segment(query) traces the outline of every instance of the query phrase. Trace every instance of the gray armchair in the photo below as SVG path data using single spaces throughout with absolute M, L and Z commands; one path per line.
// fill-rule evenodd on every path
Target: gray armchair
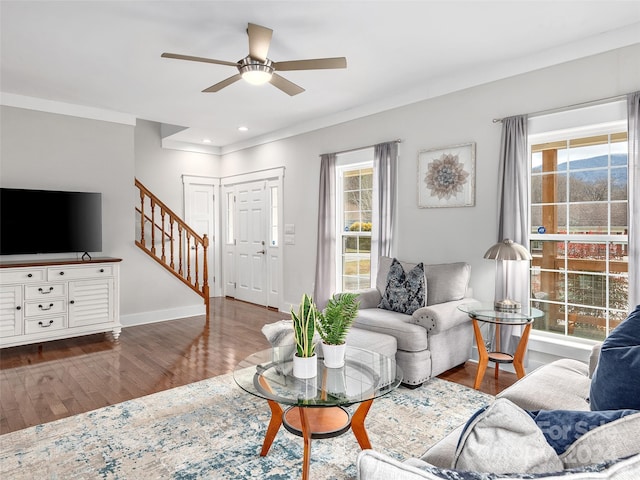
M 456 263 L 429 265 L 424 265 L 426 281 L 426 306 L 419 308 L 411 315 L 378 308 L 387 285 L 387 276 L 393 259 L 388 257 L 380 257 L 375 287 L 360 292 L 360 307 L 359 314 L 354 323 L 355 328 L 386 334 L 395 337 L 397 341 L 396 361 L 403 372 L 403 382 L 406 386 L 417 387 L 430 378 L 464 362 L 469 359 L 473 337 L 473 329 L 468 315 L 458 310 L 457 306 L 463 303 L 476 301 L 470 296 L 469 288 L 470 266 L 465 263 Z M 400 262 L 406 271 L 411 270 L 416 264 Z

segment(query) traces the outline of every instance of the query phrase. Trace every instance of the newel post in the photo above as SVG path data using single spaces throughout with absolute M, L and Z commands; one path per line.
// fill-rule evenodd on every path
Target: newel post
M 205 233 L 203 236 L 203 284 L 202 289 L 205 303 L 206 311 L 206 321 L 209 322 L 210 312 L 210 297 L 209 293 L 208 272 L 208 251 L 209 241 L 208 237 Z

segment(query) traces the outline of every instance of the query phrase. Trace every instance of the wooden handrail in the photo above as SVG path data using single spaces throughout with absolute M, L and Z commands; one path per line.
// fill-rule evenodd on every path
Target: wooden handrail
M 176 214 L 143 185 L 139 180 L 135 178 L 135 185 L 139 191 L 140 205 L 134 209 L 140 216 L 140 237 L 135 240 L 136 245 L 204 299 L 207 321 L 209 320 L 210 307 L 209 294 L 207 249 L 209 245 L 209 240 L 206 234 L 200 236 Z M 145 232 L 145 226 L 148 221 L 151 225 L 151 241 L 148 247 Z M 156 229 L 161 232 L 160 253 L 156 247 Z M 169 244 L 169 253 L 166 249 L 167 240 Z M 145 211 L 146 207 L 150 209 L 149 215 Z M 156 221 L 156 215 L 160 215 L 160 220 Z M 177 255 L 177 269 L 176 266 L 176 253 Z M 186 271 L 183 269 L 186 262 Z
M 190 227 L 175 213 L 168 207 L 162 202 L 140 182 L 135 178 L 135 184 L 139 189 L 142 192 L 147 196 L 155 200 L 155 204 L 161 208 L 178 222 L 182 225 L 185 230 L 189 231 L 192 236 L 197 237 L 201 240 L 203 239 Z

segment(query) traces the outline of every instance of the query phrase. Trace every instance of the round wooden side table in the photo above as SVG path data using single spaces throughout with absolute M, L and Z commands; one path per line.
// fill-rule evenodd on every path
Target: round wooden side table
M 471 303 L 458 306 L 458 309 L 468 314 L 472 320 L 475 338 L 479 356 L 478 368 L 474 384 L 474 389 L 479 389 L 489 361 L 495 362 L 495 379 L 499 374 L 499 365 L 512 363 L 519 379 L 526 375 L 523 364 L 524 357 L 532 324 L 535 318 L 543 316 L 544 312 L 538 309 L 532 308 L 527 312 L 504 312 L 496 310 L 492 303 Z M 514 355 L 501 351 L 500 340 L 500 330 L 503 325 L 513 326 L 518 325 L 525 325 Z M 495 325 L 495 343 L 492 351 L 488 351 L 478 322 L 490 323 Z

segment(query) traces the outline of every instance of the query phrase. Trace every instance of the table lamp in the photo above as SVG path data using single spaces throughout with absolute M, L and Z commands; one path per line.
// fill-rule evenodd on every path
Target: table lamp
M 496 260 L 496 279 L 497 275 L 498 261 L 503 261 L 505 289 L 507 294 L 505 299 L 495 301 L 494 306 L 495 310 L 506 312 L 517 312 L 521 310 L 521 303 L 508 298 L 509 289 L 508 268 L 504 262 L 509 261 L 530 261 L 532 257 L 528 250 L 520 244 L 516 243 L 509 239 L 506 239 L 501 242 L 497 243 L 488 249 L 484 256 L 485 259 L 489 259 Z

